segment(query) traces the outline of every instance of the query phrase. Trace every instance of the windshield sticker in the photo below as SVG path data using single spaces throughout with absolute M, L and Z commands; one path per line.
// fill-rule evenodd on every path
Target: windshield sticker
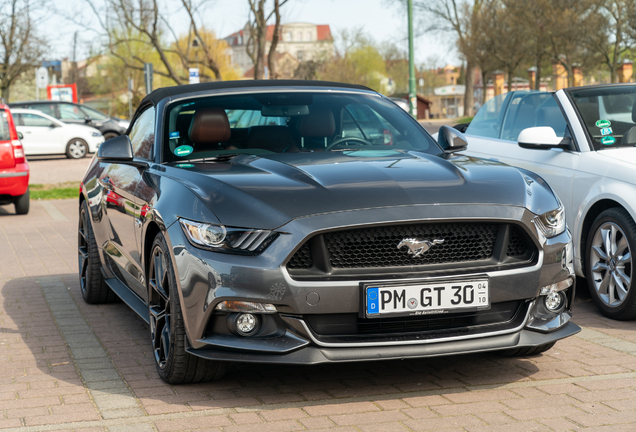
M 177 164 L 176 167 L 181 168 L 193 168 L 194 166 L 193 164 L 185 163 L 181 164 Z
M 175 147 L 174 154 L 177 156 L 186 156 L 190 155 L 193 151 L 193 147 L 192 147 L 188 145 L 183 145 L 176 148 Z
M 169 136 L 171 139 L 175 138 L 179 138 L 180 134 L 179 135 L 179 131 L 174 131 L 176 132 L 171 132 Z
M 607 127 L 600 129 L 601 136 L 602 135 L 610 135 L 614 132 L 613 131 L 611 127 Z
M 604 145 L 611 145 L 615 143 L 616 141 L 617 140 L 613 137 L 609 136 L 606 136 L 601 139 L 601 143 Z
M 601 128 L 605 128 L 610 126 L 611 124 L 611 122 L 609 120 L 601 119 L 595 123 L 596 127 Z

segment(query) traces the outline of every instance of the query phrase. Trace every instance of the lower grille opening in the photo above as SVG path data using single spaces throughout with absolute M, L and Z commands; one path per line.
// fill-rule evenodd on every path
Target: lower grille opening
M 303 317 L 316 335 L 331 338 L 342 338 L 372 336 L 387 336 L 392 334 L 421 333 L 436 337 L 445 336 L 444 333 L 457 333 L 458 330 L 467 331 L 478 328 L 484 332 L 484 326 L 494 327 L 487 331 L 493 331 L 517 325 L 516 322 L 520 316 L 522 320 L 527 310 L 527 305 L 525 301 L 518 300 L 491 304 L 491 309 L 487 310 L 459 313 L 445 314 L 438 316 L 415 316 L 388 318 L 379 318 L 369 319 L 361 318 L 356 314 L 336 314 L 304 315 Z

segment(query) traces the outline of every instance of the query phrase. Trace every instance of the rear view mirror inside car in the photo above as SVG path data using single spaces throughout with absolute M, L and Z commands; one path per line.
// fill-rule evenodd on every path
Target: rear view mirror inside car
M 290 106 L 263 106 L 261 110 L 261 115 L 267 117 L 299 116 L 309 114 L 309 107 L 306 105 L 292 105 Z

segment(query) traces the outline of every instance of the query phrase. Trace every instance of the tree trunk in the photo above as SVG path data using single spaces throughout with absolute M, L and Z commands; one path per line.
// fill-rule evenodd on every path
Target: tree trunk
M 269 78 L 272 79 L 278 79 L 279 76 L 276 67 L 276 60 L 275 56 L 276 52 L 276 48 L 280 37 L 280 24 L 281 18 L 279 6 L 279 0 L 274 0 L 274 6 L 275 24 L 271 44 L 269 49 L 268 56 Z
M 465 72 L 465 86 L 464 109 L 464 116 L 469 116 L 469 117 L 474 115 L 473 110 L 474 103 L 473 76 L 474 67 L 471 61 L 467 60 Z
M 2 87 L 1 90 L 1 96 L 4 101 L 4 103 L 9 103 L 10 93 L 10 87 L 9 85 L 5 87 Z
M 486 102 L 487 82 L 487 78 L 489 74 L 489 71 L 482 69 L 482 75 L 483 89 L 481 97 L 481 105 L 483 106 Z
M 507 71 L 508 76 L 507 79 L 507 88 L 508 92 L 510 92 L 512 91 L 512 87 L 513 75 L 514 72 L 509 69 Z
M 541 57 L 539 56 L 537 57 L 536 66 L 535 81 L 534 85 L 534 89 L 536 90 L 540 90 L 541 72 Z

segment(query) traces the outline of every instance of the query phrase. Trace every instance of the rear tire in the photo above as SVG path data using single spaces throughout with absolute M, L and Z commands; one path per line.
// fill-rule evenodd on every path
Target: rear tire
M 81 292 L 86 303 L 92 304 L 109 303 L 117 300 L 117 295 L 105 284 L 101 271 L 101 264 L 98 252 L 98 249 L 90 221 L 88 205 L 86 201 L 82 201 L 80 208 L 79 224 L 78 229 L 78 245 L 79 275 Z
M 24 194 L 19 196 L 15 198 L 14 203 L 16 214 L 21 215 L 28 214 L 30 207 L 30 194 L 28 188 Z
M 227 369 L 227 362 L 209 360 L 186 353 L 187 336 L 176 283 L 176 277 L 173 269 L 168 246 L 163 235 L 158 233 L 152 245 L 148 265 L 147 282 L 149 293 L 148 302 L 149 310 L 151 343 L 157 371 L 162 380 L 170 384 L 184 384 L 199 383 L 218 380 L 224 375 Z
M 88 152 L 88 147 L 87 143 L 83 140 L 78 138 L 73 138 L 67 145 L 66 150 L 66 154 L 68 158 L 75 159 L 79 159 L 85 157 Z
M 556 342 L 549 343 L 533 347 L 523 347 L 506 350 L 504 350 L 497 353 L 503 356 L 508 357 L 530 356 L 539 354 L 549 350 L 554 346 Z

